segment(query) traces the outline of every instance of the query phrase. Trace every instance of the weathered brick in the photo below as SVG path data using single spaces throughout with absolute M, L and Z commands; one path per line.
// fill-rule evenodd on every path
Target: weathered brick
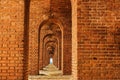
M 17 54 L 23 50 L 23 48 L 24 47 L 19 47 L 19 44 L 24 45 L 19 41 L 23 40 L 23 36 L 21 36 L 25 33 L 23 32 L 24 26 L 24 0 L 18 1 L 20 0 L 1 0 L 0 3 L 0 29 L 1 27 L 0 32 L 0 72 L 1 70 L 0 75 L 0 80 L 17 80 L 17 77 L 19 77 L 19 76 L 14 76 L 14 74 L 16 70 L 17 66 L 15 66 L 19 64 L 19 63 L 15 63 L 15 61 L 23 61 L 17 58 L 16 57 Z M 20 68 L 21 71 L 20 74 L 23 74 L 23 68 Z M 23 80 L 23 76 L 20 77 L 22 78 L 19 78 L 19 80 Z M 19 56 L 19 57 L 23 56 L 22 57 L 24 56 L 22 55 Z M 23 52 L 23 51 L 22 52 L 22 54 L 24 53 Z M 21 63 L 22 65 L 23 63 L 23 62 Z M 18 37 L 19 35 L 19 39 Z M 20 2 L 22 3 L 19 3 Z M 14 17 L 15 16 L 17 17 Z
M 118 57 L 119 51 L 119 43 L 118 39 L 120 39 L 117 35 L 115 35 L 118 30 L 120 27 L 117 27 L 116 25 L 119 20 L 120 19 L 116 19 L 116 17 L 120 16 L 117 9 L 118 5 L 120 2 L 112 0 L 108 2 L 105 0 L 78 0 L 78 9 L 77 7 L 78 13 L 77 12 L 78 16 L 77 18 L 78 22 L 78 59 L 78 80 L 83 79 L 81 80 L 85 80 L 88 78 L 89 80 L 98 79 L 114 79 L 120 75 L 115 75 L 120 72 L 120 71 L 115 68 L 115 67 L 119 66 L 119 62 L 116 62 L 119 60 L 113 60 L 116 59 Z M 113 63 L 115 65 L 110 65 Z M 105 70 L 100 70 L 103 69 Z M 89 74 L 89 79 L 88 77 Z M 89 64 L 88 62 L 89 60 Z M 111 72 L 112 70 L 112 74 Z M 118 77 L 117 79 L 119 79 Z M 116 14 L 117 13 L 119 14 Z M 118 71 L 115 71 L 116 70 Z
M 31 0 L 30 4 L 30 8 L 29 5 L 29 0 L 0 0 L 0 80 L 23 80 L 23 77 L 30 74 L 38 74 L 39 69 L 37 65 L 41 66 L 43 64 L 45 67 L 49 62 L 48 55 L 46 54 L 41 54 L 43 55 L 43 59 L 38 60 L 39 58 L 38 54 L 39 49 L 38 44 L 39 36 L 39 28 L 41 23 L 46 20 L 49 19 L 50 13 L 53 13 L 51 14 L 51 18 L 55 19 L 50 21 L 57 23 L 57 25 L 62 26 L 61 29 L 63 33 L 64 34 L 61 34 L 63 37 L 63 52 L 61 47 L 59 45 L 60 53 L 62 52 L 64 53 L 60 55 L 59 55 L 64 60 L 58 59 L 61 60 L 58 65 L 57 65 L 58 63 L 56 56 L 59 54 L 55 54 L 54 61 L 55 59 L 54 63 L 56 66 L 61 66 L 60 65 L 62 61 L 63 66 L 61 67 L 65 75 L 66 74 L 73 74 L 73 80 L 77 80 L 78 76 L 78 80 L 82 80 L 111 79 L 120 79 L 119 75 L 120 73 L 120 54 L 119 56 L 120 50 L 120 26 L 119 28 L 120 22 L 120 1 L 118 0 L 109 0 L 111 1 L 105 0 L 70 0 L 56 0 L 58 1 L 50 0 Z M 46 33 L 42 32 L 42 37 L 49 33 L 46 29 Z M 58 38 L 61 39 L 60 34 L 56 34 Z M 50 11 L 51 8 L 51 12 L 48 11 Z M 40 43 L 42 43 L 41 40 Z M 62 43 L 61 41 L 60 44 Z M 25 74 L 22 73 L 27 73 Z

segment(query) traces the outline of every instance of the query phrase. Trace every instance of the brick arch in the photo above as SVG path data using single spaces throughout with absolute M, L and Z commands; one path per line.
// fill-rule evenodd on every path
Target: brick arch
M 56 17 L 60 18 L 60 19 L 64 25 L 63 28 L 63 38 L 64 36 L 63 41 L 63 48 L 64 48 L 62 57 L 64 61 L 63 60 L 62 66 L 63 74 L 66 75 L 70 75 L 71 73 L 72 64 L 71 59 L 72 61 L 71 57 L 72 59 L 72 46 L 71 48 L 72 44 L 71 36 L 72 32 L 72 10 L 71 1 L 69 0 L 56 0 L 58 1 L 51 0 L 51 11 L 55 18 L 58 18 Z
M 43 53 L 47 54 L 45 53 L 46 51 L 46 47 L 47 49 L 46 45 L 49 43 L 56 43 L 58 46 L 58 39 L 54 38 L 55 37 L 49 38 L 49 36 L 45 36 L 44 40 L 42 41 L 44 41 L 43 44 L 44 49 Z M 43 63 L 44 65 L 44 60 Z M 44 57 L 44 56 L 43 55 L 43 57 Z M 46 67 L 46 64 L 45 65 Z M 47 65 L 48 65 L 48 64 L 47 63 Z
M 43 56 L 44 54 L 42 54 L 43 51 L 41 51 L 42 49 L 40 48 L 40 46 L 44 46 L 42 44 L 44 44 L 44 42 L 43 41 L 45 40 L 45 38 L 54 36 L 57 37 L 57 33 L 54 34 L 54 30 L 53 33 L 48 33 L 43 36 L 42 40 L 41 40 L 41 36 L 40 36 L 41 34 L 40 34 L 41 32 L 40 31 L 44 31 L 40 29 L 44 29 L 44 25 L 46 27 L 45 29 L 47 29 L 46 24 L 48 26 L 52 24 L 52 25 L 56 25 L 54 27 L 58 27 L 59 33 L 58 33 L 58 36 L 60 34 L 60 37 L 57 38 L 57 41 L 59 39 L 59 42 L 60 42 L 59 44 L 60 46 L 59 47 L 60 49 L 62 49 L 62 45 L 61 42 L 62 42 L 62 39 L 61 39 L 62 38 L 63 32 L 62 32 L 63 30 L 62 29 L 63 27 L 59 27 L 62 24 L 58 23 L 58 20 L 55 20 L 55 19 L 46 20 L 41 23 L 40 27 L 39 27 L 39 37 L 38 37 L 40 41 L 40 45 L 39 45 L 39 48 L 40 50 L 38 51 L 39 53 L 38 54 L 39 54 L 39 57 Z M 38 60 L 38 63 L 39 63 L 39 69 L 42 69 L 43 68 L 41 65 L 44 62 L 41 62 L 40 60 L 42 59 L 40 58 L 40 60 Z M 61 53 L 63 51 L 58 49 L 60 51 L 61 54 L 59 54 L 60 56 L 63 54 Z M 61 64 L 61 58 L 59 64 Z M 59 68 L 61 69 L 61 65 L 60 66 Z M 53 22 L 53 21 L 55 21 Z M 41 54 L 41 56 L 40 55 Z M 57 29 L 57 28 L 56 28 Z M 53 34 L 54 34 L 54 35 Z M 49 38 L 48 39 L 49 39 Z M 51 38 L 52 39 L 52 38 Z M 39 62 L 40 61 L 40 62 Z
M 55 42 L 55 39 L 57 41 L 58 51 L 58 65 L 56 65 L 61 71 L 61 65 L 62 67 L 61 62 L 62 61 L 61 58 L 62 54 L 61 51 L 61 47 L 62 47 L 60 38 L 59 38 L 52 34 L 50 34 L 46 35 L 43 39 L 43 41 L 45 41 L 45 43 L 48 42 Z M 53 38 L 54 40 L 46 38 L 48 37 L 49 36 L 53 36 Z M 44 39 L 48 39 L 46 40 Z
M 39 27 L 39 32 L 44 25 L 54 24 L 58 26 L 59 26 L 59 27 L 63 34 L 63 27 L 64 29 L 63 25 L 64 26 L 62 22 L 59 18 L 52 18 L 42 21 Z
M 71 12 L 71 4 L 70 0 L 59 0 L 55 1 L 51 0 L 51 2 L 50 4 L 49 2 L 50 0 L 43 0 L 45 1 L 37 0 L 31 0 L 30 3 L 30 15 L 29 19 L 30 17 L 29 28 L 29 49 L 28 53 L 29 57 L 27 58 L 29 58 L 28 62 L 29 62 L 28 66 L 30 75 L 31 74 L 38 74 L 39 69 L 36 65 L 40 64 L 38 62 L 38 46 L 37 48 L 39 39 L 38 37 L 40 36 L 35 36 L 40 34 L 39 31 L 43 25 L 52 23 L 58 25 L 60 28 L 63 36 L 61 36 L 65 38 L 64 39 L 62 43 L 62 47 L 64 46 L 65 48 L 64 53 L 62 49 L 62 53 L 63 53 L 65 54 L 61 57 L 65 60 L 63 65 L 63 62 L 62 64 L 62 68 L 60 68 L 64 71 L 63 73 L 67 74 L 71 74 L 71 57 L 72 52 L 71 47 L 72 42 L 71 39 L 71 30 L 72 26 L 71 21 L 72 20 L 71 15 L 72 15 Z M 51 10 L 54 16 L 50 18 L 48 14 L 50 13 L 48 13 L 49 11 L 51 5 Z M 67 4 L 68 6 L 65 5 Z M 70 66 L 66 66 L 69 65 L 70 65 Z M 69 53 L 69 57 L 68 55 Z M 67 56 L 67 60 L 66 58 Z M 45 4 L 42 4 L 43 3 Z M 71 45 L 68 45 L 69 44 Z
M 45 44 L 46 49 L 50 46 L 54 47 L 55 50 L 54 50 L 54 54 L 53 54 L 53 63 L 55 66 L 58 67 L 58 60 L 59 58 L 58 58 L 58 54 L 60 54 L 58 53 L 58 43 L 56 42 L 49 41 Z M 50 59 L 50 56 L 49 56 L 49 59 Z M 47 51 L 47 50 L 46 50 Z

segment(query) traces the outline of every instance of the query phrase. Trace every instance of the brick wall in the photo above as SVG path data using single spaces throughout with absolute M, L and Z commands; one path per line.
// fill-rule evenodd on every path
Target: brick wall
M 63 1 L 63 0 L 52 1 L 48 0 L 31 0 L 30 7 L 29 19 L 28 22 L 26 26 L 28 27 L 28 23 L 29 23 L 29 53 L 28 60 L 28 66 L 29 74 L 38 74 L 38 32 L 39 27 L 42 22 L 48 18 L 48 12 L 51 5 L 51 8 L 55 18 L 59 19 L 63 26 L 64 37 L 63 42 L 63 49 L 64 47 L 63 54 L 63 68 L 64 74 L 71 74 L 71 58 L 73 58 L 72 69 L 73 67 L 73 74 L 77 75 L 78 75 L 78 80 L 84 80 L 109 79 L 120 79 L 119 75 L 120 73 L 120 53 L 120 40 L 119 42 L 120 36 L 120 26 L 119 28 L 120 22 L 120 4 L 119 0 L 109 0 L 111 1 L 105 0 L 78 0 L 77 17 L 77 21 L 76 19 L 75 12 L 73 12 L 73 39 L 73 44 L 71 44 L 71 8 L 70 1 L 68 0 Z M 0 0 L 0 54 L 0 80 L 23 80 L 24 74 L 23 76 L 24 70 L 23 72 L 24 60 L 24 53 L 23 49 L 24 45 L 24 29 L 28 30 L 26 29 L 28 28 L 24 28 L 24 14 L 24 0 Z M 76 44 L 76 30 L 76 26 L 78 28 L 77 35 L 78 41 Z M 72 4 L 73 8 L 73 11 L 74 11 L 77 6 Z M 75 53 L 77 53 L 76 49 L 78 46 L 78 54 Z M 73 51 L 73 54 L 71 54 L 71 47 Z M 77 77 L 75 75 L 73 80 Z M 27 39 L 26 41 L 25 45 L 26 43 L 27 45 Z M 27 16 L 26 19 L 27 21 Z M 27 51 L 27 46 L 26 49 Z M 77 74 L 76 73 L 77 70 Z
M 120 47 L 119 42 L 120 36 L 119 32 L 120 26 L 119 27 L 120 23 L 120 1 L 118 0 L 109 0 L 111 1 L 105 0 L 78 0 L 78 9 L 77 7 L 78 13 L 78 35 L 78 80 L 94 80 L 98 79 L 99 80 L 103 79 L 107 80 L 112 79 L 120 79 L 120 75 L 119 77 L 120 71 Z
M 23 48 L 24 42 L 23 38 L 24 24 L 24 0 L 0 0 L 0 80 L 23 80 Z

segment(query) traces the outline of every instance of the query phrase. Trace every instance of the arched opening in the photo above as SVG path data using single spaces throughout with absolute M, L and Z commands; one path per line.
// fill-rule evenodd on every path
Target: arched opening
M 43 67 L 49 63 L 49 60 L 48 60 L 44 63 L 46 57 L 48 57 L 47 52 L 47 46 L 48 44 L 52 44 L 54 42 L 48 43 L 47 42 L 48 39 L 48 42 L 53 41 L 51 37 L 51 41 L 47 36 L 46 39 L 44 41 L 45 36 L 46 36 L 54 35 L 57 40 L 56 41 L 54 44 L 55 44 L 57 48 L 55 48 L 55 53 L 56 53 L 53 58 L 53 64 L 54 62 L 57 68 L 58 66 L 59 70 L 62 70 L 64 75 L 69 75 L 71 74 L 72 60 L 72 32 L 72 25 L 71 2 L 70 0 L 56 0 L 58 1 L 51 0 L 43 1 L 35 0 L 31 0 L 30 3 L 30 15 L 29 32 L 29 54 L 28 58 L 29 58 L 28 62 L 29 62 L 28 66 L 29 74 L 34 75 L 38 74 L 39 70 L 43 69 Z M 50 27 L 52 26 L 59 26 L 57 27 Z M 47 4 L 42 4 L 42 3 L 46 3 Z M 57 56 L 57 60 L 56 58 L 55 56 Z M 55 62 L 56 60 L 57 62 L 57 63 Z M 35 4 L 36 3 L 38 4 Z
M 38 55 L 39 53 L 39 58 L 38 62 L 39 66 L 39 70 L 41 70 L 46 66 L 49 64 L 50 64 L 50 59 L 56 67 L 60 69 L 59 70 L 61 69 L 62 65 L 61 61 L 62 63 L 62 31 L 59 25 L 58 25 L 53 22 L 46 22 L 46 23 L 41 26 L 40 25 L 39 32 L 39 36 L 38 34 L 39 38 L 39 42 L 38 45 L 39 43 L 38 49 L 39 47 Z

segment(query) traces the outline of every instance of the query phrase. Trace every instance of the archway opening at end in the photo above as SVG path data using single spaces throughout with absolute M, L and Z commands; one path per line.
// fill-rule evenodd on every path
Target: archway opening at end
M 49 64 L 53 64 L 60 70 L 61 70 L 62 64 L 61 65 L 62 59 L 62 31 L 59 26 L 59 25 L 56 24 L 52 22 L 48 22 L 46 23 L 40 27 L 39 32 L 39 61 L 38 59 L 39 65 L 39 70 L 41 70 L 46 66 Z

